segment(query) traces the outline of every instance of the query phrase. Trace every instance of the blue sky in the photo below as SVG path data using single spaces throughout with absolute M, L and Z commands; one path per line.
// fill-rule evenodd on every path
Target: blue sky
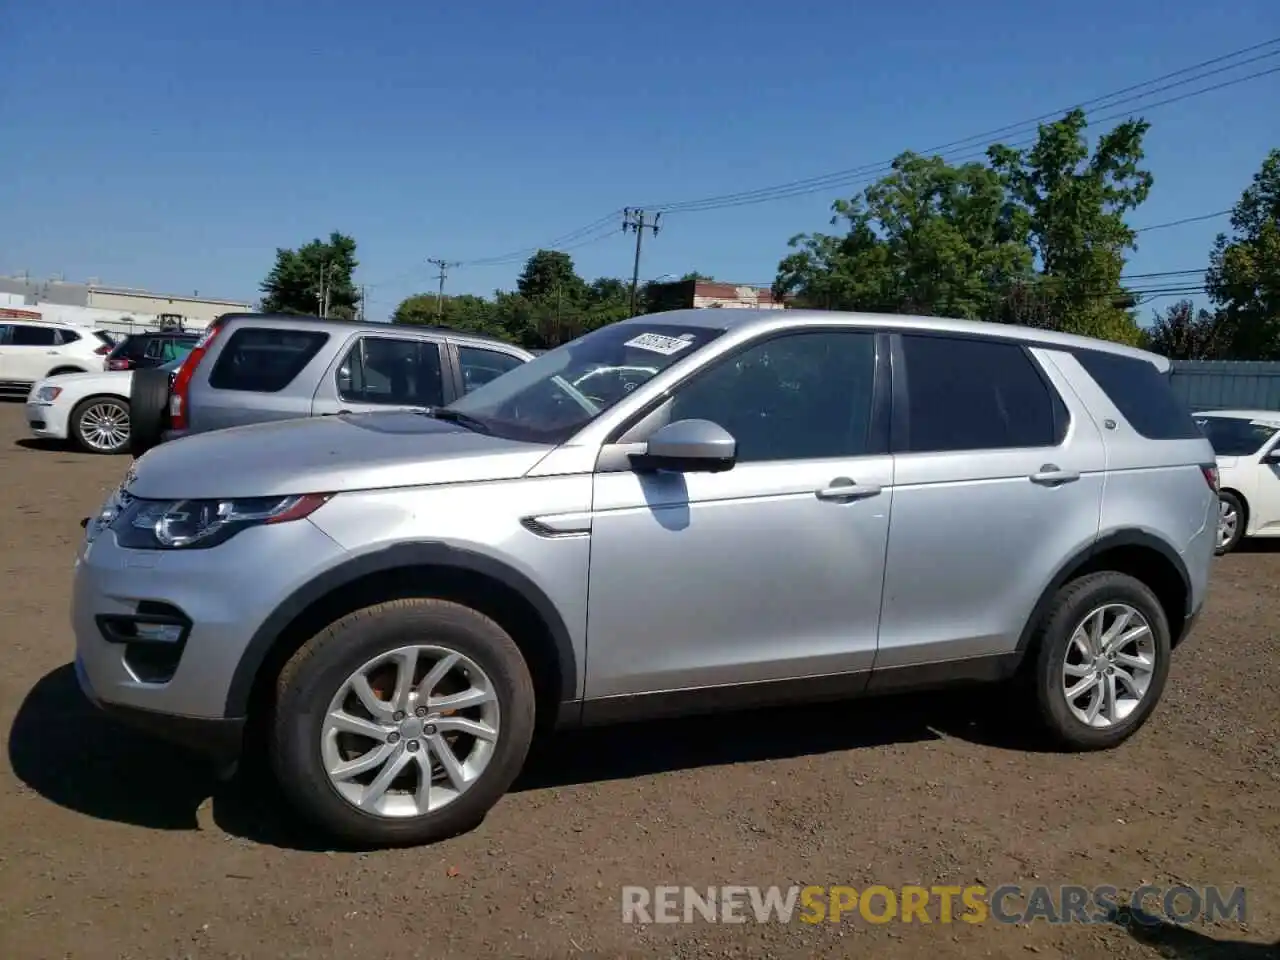
M 463 3 L 223 0 L 219 3 L 49 1 L 0 5 L 0 224 L 0 273 L 30 272 L 176 292 L 254 299 L 277 246 L 294 246 L 337 228 L 356 237 L 372 317 L 385 317 L 405 294 L 435 287 L 427 257 L 472 261 L 543 244 L 626 205 L 668 202 L 760 187 L 890 159 L 901 150 L 942 144 L 1116 90 L 1280 34 L 1280 5 L 1271 0 L 1216 4 L 1083 0 L 1067 5 L 988 0 L 984 3 L 851 4 L 712 0 L 631 4 L 570 0 Z M 1151 110 L 1147 151 L 1156 186 L 1131 221 L 1137 227 L 1223 209 L 1234 203 L 1269 149 L 1280 145 L 1280 74 Z M 763 204 L 665 217 L 665 230 L 646 239 L 642 278 L 695 270 L 738 282 L 769 282 L 791 234 L 825 228 L 830 202 L 857 185 Z M 1223 219 L 1145 233 L 1130 272 L 1200 268 Z M 583 276 L 629 275 L 633 240 L 618 229 L 571 251 Z M 454 269 L 449 291 L 483 293 L 514 285 L 519 263 Z M 1169 91 L 1167 96 L 1280 64 L 1280 56 Z

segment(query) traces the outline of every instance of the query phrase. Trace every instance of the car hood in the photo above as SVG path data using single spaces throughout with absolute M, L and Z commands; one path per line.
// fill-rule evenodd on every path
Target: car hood
M 86 387 L 93 390 L 107 389 L 122 396 L 128 396 L 131 388 L 132 371 L 96 371 L 90 372 L 61 374 L 45 378 L 34 386 L 56 386 L 66 388 L 75 388 Z
M 125 482 L 130 494 L 149 499 L 256 497 L 510 479 L 522 477 L 553 448 L 545 445 L 505 440 L 479 434 L 464 427 L 416 412 L 380 412 L 287 420 L 195 434 L 153 448 L 134 463 Z

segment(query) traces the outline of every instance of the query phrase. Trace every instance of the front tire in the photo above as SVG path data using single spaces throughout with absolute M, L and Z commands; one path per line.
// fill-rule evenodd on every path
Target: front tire
M 1222 491 L 1219 497 L 1219 513 L 1215 552 L 1219 556 L 1224 555 L 1234 550 L 1243 538 L 1247 517 L 1245 505 L 1240 497 L 1232 491 Z
M 69 421 L 69 431 L 74 442 L 83 451 L 94 454 L 113 455 L 125 452 L 129 445 L 131 430 L 131 414 L 129 402 L 122 397 L 102 395 L 87 398 L 78 404 L 72 412 Z
M 491 619 L 463 605 L 439 599 L 406 599 L 382 603 L 347 615 L 304 644 L 284 667 L 277 682 L 270 751 L 272 767 L 286 797 L 301 813 L 330 834 L 360 846 L 427 844 L 475 827 L 504 794 L 523 766 L 534 731 L 535 697 L 527 665 L 511 637 Z
M 1072 751 L 1107 749 L 1121 744 L 1143 725 L 1159 701 L 1168 676 L 1171 645 L 1170 629 L 1164 610 L 1151 590 L 1138 579 L 1116 571 L 1103 571 L 1070 582 L 1058 592 L 1040 631 L 1035 674 L 1036 699 L 1043 724 L 1059 746 Z

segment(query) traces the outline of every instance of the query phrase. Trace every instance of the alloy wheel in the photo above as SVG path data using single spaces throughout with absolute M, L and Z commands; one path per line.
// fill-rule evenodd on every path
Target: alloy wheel
M 477 781 L 492 759 L 500 732 L 500 709 L 491 680 L 474 661 L 455 651 L 436 645 L 412 645 L 388 651 L 366 662 L 344 681 L 330 703 L 320 732 L 321 757 L 331 785 L 349 804 L 366 813 L 389 818 L 417 817 L 432 813 L 455 801 Z
M 1073 632 L 1064 657 L 1062 691 L 1073 717 L 1090 727 L 1107 728 L 1124 721 L 1142 703 L 1152 682 L 1156 668 L 1156 647 L 1154 635 L 1146 618 L 1134 607 L 1124 603 L 1112 603 L 1095 608 L 1083 618 Z
M 128 410 L 114 401 L 105 400 L 93 404 L 81 414 L 79 422 L 79 432 L 85 443 L 94 450 L 108 452 L 120 449 L 128 442 L 130 431 L 130 415 Z

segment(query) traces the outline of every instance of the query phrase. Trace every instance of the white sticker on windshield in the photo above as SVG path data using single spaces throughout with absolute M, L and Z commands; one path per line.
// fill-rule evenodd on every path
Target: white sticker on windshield
M 631 347 L 668 356 L 674 355 L 692 345 L 692 338 L 686 334 L 686 338 L 678 338 L 652 333 L 644 333 L 625 342 L 624 346 Z

